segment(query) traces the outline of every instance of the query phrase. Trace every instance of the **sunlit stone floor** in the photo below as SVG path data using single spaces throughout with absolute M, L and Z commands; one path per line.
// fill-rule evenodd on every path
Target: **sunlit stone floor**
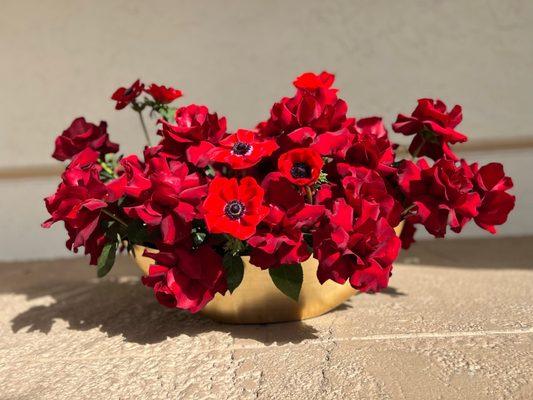
M 127 257 L 122 257 L 109 277 L 99 281 L 84 259 L 0 264 L 0 399 L 7 399 L 152 398 L 199 399 L 387 399 L 532 399 L 533 388 L 533 237 L 505 239 L 420 242 L 396 265 L 389 289 L 380 294 L 355 296 L 338 309 L 323 316 L 299 323 L 241 326 L 221 325 L 197 316 L 162 308 L 138 281 L 138 273 Z

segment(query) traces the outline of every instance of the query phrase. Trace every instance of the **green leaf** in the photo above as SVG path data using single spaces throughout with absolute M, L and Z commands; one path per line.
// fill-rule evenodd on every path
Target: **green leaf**
M 314 189 L 317 190 L 324 184 L 330 183 L 329 182 L 327 173 L 321 171 L 318 179 L 315 183 L 314 185 Z M 325 161 L 326 163 L 326 160 Z
M 304 240 L 307 245 L 308 249 L 311 252 L 309 253 L 313 253 L 313 238 L 312 234 L 305 232 L 304 231 L 303 236 Z
M 101 219 L 99 222 L 101 228 L 106 232 L 117 222 L 113 220 L 107 220 Z
M 105 228 L 105 234 L 109 241 L 116 241 L 120 230 L 120 224 L 113 220 L 110 220 L 106 227 Z
M 117 246 L 117 242 L 110 242 L 105 244 L 101 254 L 98 259 L 97 268 L 98 266 L 97 272 L 97 276 L 100 278 L 105 276 L 111 269 L 115 261 Z
M 175 113 L 177 109 L 174 107 L 165 106 L 163 107 L 162 107 L 157 110 L 163 118 L 167 121 L 173 121 Z
M 280 291 L 295 301 L 298 301 L 299 296 L 303 280 L 303 271 L 301 265 L 299 264 L 284 264 L 277 268 L 269 269 L 270 276 L 273 282 Z
M 238 239 L 228 234 L 227 235 L 223 235 L 226 237 L 227 241 L 225 245 L 224 244 L 224 249 L 228 252 L 234 255 L 235 255 L 241 252 L 245 249 L 245 243 Z
M 242 281 L 244 273 L 244 265 L 242 260 L 240 256 L 236 256 L 229 254 L 225 254 L 223 260 L 223 265 L 226 271 L 227 283 L 228 288 L 231 294 L 239 286 Z
M 131 245 L 138 244 L 142 245 L 143 243 L 147 241 L 148 237 L 148 233 L 142 221 L 138 220 L 134 220 L 128 224 L 127 231 L 126 233 L 128 241 Z

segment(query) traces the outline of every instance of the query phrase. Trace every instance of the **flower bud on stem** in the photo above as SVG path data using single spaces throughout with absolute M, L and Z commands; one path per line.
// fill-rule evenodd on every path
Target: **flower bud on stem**
M 115 172 L 105 163 L 106 162 L 98 158 L 98 161 L 103 170 L 113 177 L 115 176 Z

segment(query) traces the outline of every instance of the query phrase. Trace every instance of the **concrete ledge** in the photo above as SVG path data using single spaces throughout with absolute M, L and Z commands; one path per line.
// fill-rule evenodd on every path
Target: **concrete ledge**
M 28 399 L 99 398 L 262 399 L 350 399 L 354 398 L 429 399 L 529 399 L 533 388 L 533 305 L 531 299 L 533 280 L 531 237 L 521 239 L 420 242 L 395 268 L 390 287 L 384 293 L 357 295 L 333 312 L 299 323 L 242 326 L 222 325 L 181 311 L 165 309 L 157 304 L 149 290 L 140 285 L 136 269 L 125 256 L 111 275 L 99 281 L 84 259 L 0 264 L 0 379 L 4 398 Z

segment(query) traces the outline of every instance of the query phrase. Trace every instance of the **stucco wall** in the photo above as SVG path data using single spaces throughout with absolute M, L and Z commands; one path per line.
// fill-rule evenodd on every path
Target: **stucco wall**
M 205 103 L 228 117 L 231 127 L 250 127 L 267 114 L 269 105 L 276 99 L 291 92 L 290 81 L 302 71 L 328 69 L 338 74 L 337 83 L 355 115 L 382 114 L 390 118 L 397 112 L 410 110 L 418 96 L 439 96 L 450 102 L 462 103 L 465 108 L 464 130 L 474 138 L 532 134 L 531 95 L 533 91 L 533 1 L 310 1 L 137 1 L 3 0 L 0 16 L 0 33 L 2 94 L 0 98 L 2 145 L 0 149 L 0 166 L 48 163 L 54 137 L 77 115 L 109 120 L 112 136 L 123 143 L 127 150 L 136 150 L 141 143 L 135 119 L 126 113 L 115 113 L 108 98 L 117 85 L 127 83 L 138 77 L 177 85 L 186 92 L 185 101 Z
M 327 69 L 337 74 L 337 83 L 354 116 L 383 115 L 389 123 L 398 111 L 410 111 L 419 97 L 442 97 L 446 102 L 463 104 L 465 111 L 463 130 L 475 140 L 532 136 L 533 50 L 533 1 L 308 1 L 132 1 L 2 0 L 0 16 L 0 167 L 50 165 L 54 137 L 76 116 L 83 115 L 92 121 L 107 120 L 112 139 L 121 143 L 125 152 L 140 151 L 142 139 L 135 116 L 128 112 L 115 112 L 109 96 L 118 85 L 131 83 L 135 78 L 175 85 L 185 92 L 184 102 L 204 103 L 228 118 L 230 128 L 251 127 L 266 116 L 270 105 L 277 99 L 292 92 L 290 81 L 302 71 Z M 11 192 L 2 199 L 0 219 L 12 221 L 9 229 L 2 227 L 2 257 L 6 254 L 37 257 L 58 254 L 58 241 L 28 234 L 24 226 L 36 226 L 42 216 L 41 188 L 54 186 L 30 180 L 2 181 L 2 189 Z M 28 255 L 18 240 L 6 240 L 21 237 L 39 249 Z M 520 221 L 533 217 L 524 207 Z M 531 165 L 531 153 L 526 152 L 524 163 Z

